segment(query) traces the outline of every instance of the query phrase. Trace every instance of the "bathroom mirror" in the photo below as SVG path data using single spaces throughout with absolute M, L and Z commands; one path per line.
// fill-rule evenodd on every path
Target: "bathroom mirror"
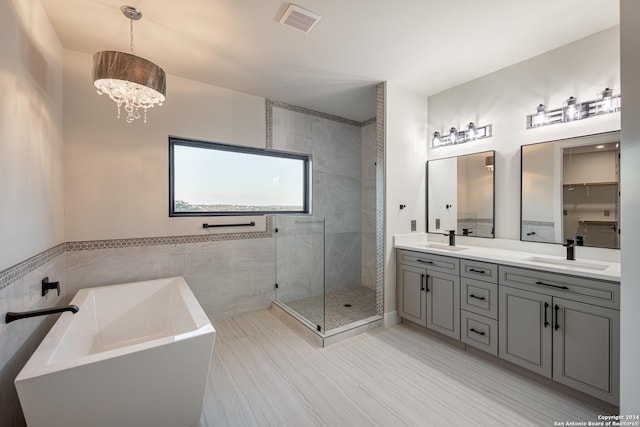
M 620 232 L 619 208 L 620 204 L 619 187 L 620 152 L 619 147 L 620 138 L 619 131 L 607 133 L 521 146 L 521 240 L 526 241 L 553 243 L 562 243 L 569 239 L 575 240 L 576 245 L 607 248 L 619 248 Z
M 443 233 L 447 230 L 456 230 L 456 234 L 474 237 L 494 238 L 494 179 L 495 151 L 487 151 L 468 155 L 427 161 L 427 216 L 426 220 L 427 232 Z

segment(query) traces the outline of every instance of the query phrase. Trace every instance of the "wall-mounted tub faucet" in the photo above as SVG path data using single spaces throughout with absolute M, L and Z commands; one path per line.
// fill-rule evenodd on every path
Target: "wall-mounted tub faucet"
M 574 240 L 570 239 L 567 239 L 566 243 L 562 245 L 567 248 L 567 252 L 566 259 L 569 260 L 575 260 L 575 244 Z
M 68 306 L 62 306 L 45 309 L 36 310 L 23 312 L 7 312 L 5 318 L 6 324 L 16 320 L 38 316 L 59 313 L 69 311 L 75 314 L 80 310 L 76 305 L 70 305 Z
M 58 297 L 60 295 L 60 291 L 61 291 L 59 282 L 51 282 L 49 281 L 49 277 L 46 277 L 42 279 L 41 284 L 41 294 L 43 297 L 46 296 L 49 290 L 57 290 Z
M 457 230 L 448 230 L 448 232 L 443 235 L 450 237 L 449 238 L 449 246 L 455 246 L 455 231 Z

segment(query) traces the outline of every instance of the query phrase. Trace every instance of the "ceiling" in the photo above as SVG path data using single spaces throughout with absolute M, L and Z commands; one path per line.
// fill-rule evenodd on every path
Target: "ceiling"
M 128 4 L 142 10 L 144 17 L 134 25 L 135 53 L 162 66 L 167 73 L 360 121 L 375 117 L 375 84 L 387 80 L 428 95 L 436 93 L 614 26 L 619 23 L 619 0 L 394 0 L 296 0 L 296 4 L 323 17 L 308 35 L 277 23 L 289 2 L 274 0 L 41 0 L 64 47 L 91 54 L 101 50 L 119 50 L 127 52 L 129 47 L 129 21 L 119 11 L 121 5 Z

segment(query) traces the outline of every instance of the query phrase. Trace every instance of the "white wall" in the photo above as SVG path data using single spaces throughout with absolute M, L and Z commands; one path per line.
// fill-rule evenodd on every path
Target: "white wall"
M 640 45 L 640 27 L 638 23 L 640 16 L 640 3 L 636 0 L 621 0 L 621 77 L 624 94 L 621 137 L 621 220 L 626 221 L 621 241 L 622 263 L 621 308 L 621 394 L 620 414 L 640 414 L 640 365 L 637 358 L 640 353 L 640 285 L 637 278 L 640 277 L 640 265 L 637 258 L 640 253 L 640 223 L 637 219 L 640 211 L 640 191 L 637 186 L 640 181 L 640 170 L 637 166 L 640 162 L 640 109 L 640 57 L 637 50 Z
M 168 136 L 172 135 L 211 141 L 259 147 L 265 147 L 266 124 L 265 115 L 265 99 L 169 75 L 167 79 L 167 100 L 164 106 L 149 110 L 147 125 L 141 119 L 131 124 L 116 118 L 117 106 L 106 95 L 98 96 L 91 80 L 92 55 L 66 50 L 64 54 L 64 141 L 65 170 L 64 181 L 65 215 L 65 241 L 72 241 L 203 234 L 202 223 L 217 221 L 210 218 L 168 218 Z M 257 229 L 264 229 L 264 217 L 250 217 L 257 222 Z M 222 232 L 249 231 L 245 229 L 223 228 Z M 216 220 L 231 222 L 235 221 L 232 217 Z
M 385 248 L 385 273 L 384 310 L 385 314 L 394 312 L 396 308 L 395 259 L 392 236 L 410 232 L 410 220 L 417 220 L 417 229 L 422 233 L 425 229 L 425 171 L 426 149 L 427 105 L 423 95 L 397 85 L 392 80 L 386 83 L 385 108 Z M 407 204 L 405 209 L 399 210 L 399 204 Z
M 566 184 L 571 184 L 607 182 L 617 182 L 616 169 L 616 163 L 617 151 L 611 151 L 595 152 L 576 154 L 573 153 L 569 154 L 565 149 L 563 157 L 563 182 Z
M 0 243 L 0 272 L 63 242 L 63 167 L 62 68 L 63 50 L 39 0 L 2 0 L 0 4 Z M 59 255 L 25 275 L 18 277 L 0 289 L 0 372 L 0 425 L 21 426 L 25 424 L 13 381 L 45 334 L 54 319 L 43 317 L 22 320 L 9 324 L 4 323 L 5 312 L 40 309 L 57 304 L 62 298 L 51 292 L 43 298 L 38 288 L 43 277 L 48 276 L 54 281 L 60 280 L 64 273 L 64 255 Z
M 456 146 L 447 146 L 428 150 L 428 160 L 496 149 L 496 238 L 519 239 L 520 195 L 520 145 L 620 129 L 620 113 L 605 115 L 578 122 L 552 125 L 534 129 L 526 129 L 526 115 L 535 112 L 536 105 L 543 103 L 550 108 L 560 107 L 570 95 L 582 100 L 595 99 L 598 93 L 606 87 L 612 87 L 615 93 L 620 92 L 619 63 L 619 28 L 615 27 L 544 54 L 432 96 L 428 98 L 429 121 L 429 136 L 435 131 L 443 132 L 453 126 L 462 129 L 472 120 L 479 126 L 493 123 L 493 137 Z
M 39 1 L 35 0 L 4 0 L 0 4 L 0 225 L 0 271 L 64 241 L 63 240 L 63 197 L 62 114 L 62 47 Z
M 429 204 L 428 219 L 429 223 L 427 226 L 430 231 L 443 233 L 447 230 L 454 230 L 458 228 L 457 224 L 459 208 L 459 204 L 457 186 L 457 178 L 458 174 L 457 159 L 453 157 L 434 162 L 430 162 L 428 166 L 428 173 L 429 177 L 428 188 L 428 206 Z M 436 220 L 440 219 L 440 227 L 436 229 Z M 447 208 L 448 204 L 452 206 Z

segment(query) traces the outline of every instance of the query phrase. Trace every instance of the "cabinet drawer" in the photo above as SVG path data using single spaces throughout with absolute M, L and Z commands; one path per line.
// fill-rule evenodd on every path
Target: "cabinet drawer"
M 461 340 L 465 343 L 487 352 L 496 356 L 498 355 L 498 332 L 497 321 L 477 314 L 462 310 L 461 313 Z
M 514 267 L 499 266 L 499 284 L 553 296 L 557 296 L 577 301 L 615 309 L 619 309 L 619 283 L 579 277 L 575 276 L 551 273 Z
M 493 283 L 489 283 L 463 277 L 461 280 L 461 309 L 494 319 L 497 319 L 498 313 L 498 285 Z
M 425 268 L 431 270 L 457 275 L 459 274 L 459 259 L 455 258 L 427 253 L 399 250 L 398 255 L 398 263 L 408 265 Z
M 498 283 L 498 266 L 495 264 L 464 259 L 460 261 L 461 276 L 494 283 Z

